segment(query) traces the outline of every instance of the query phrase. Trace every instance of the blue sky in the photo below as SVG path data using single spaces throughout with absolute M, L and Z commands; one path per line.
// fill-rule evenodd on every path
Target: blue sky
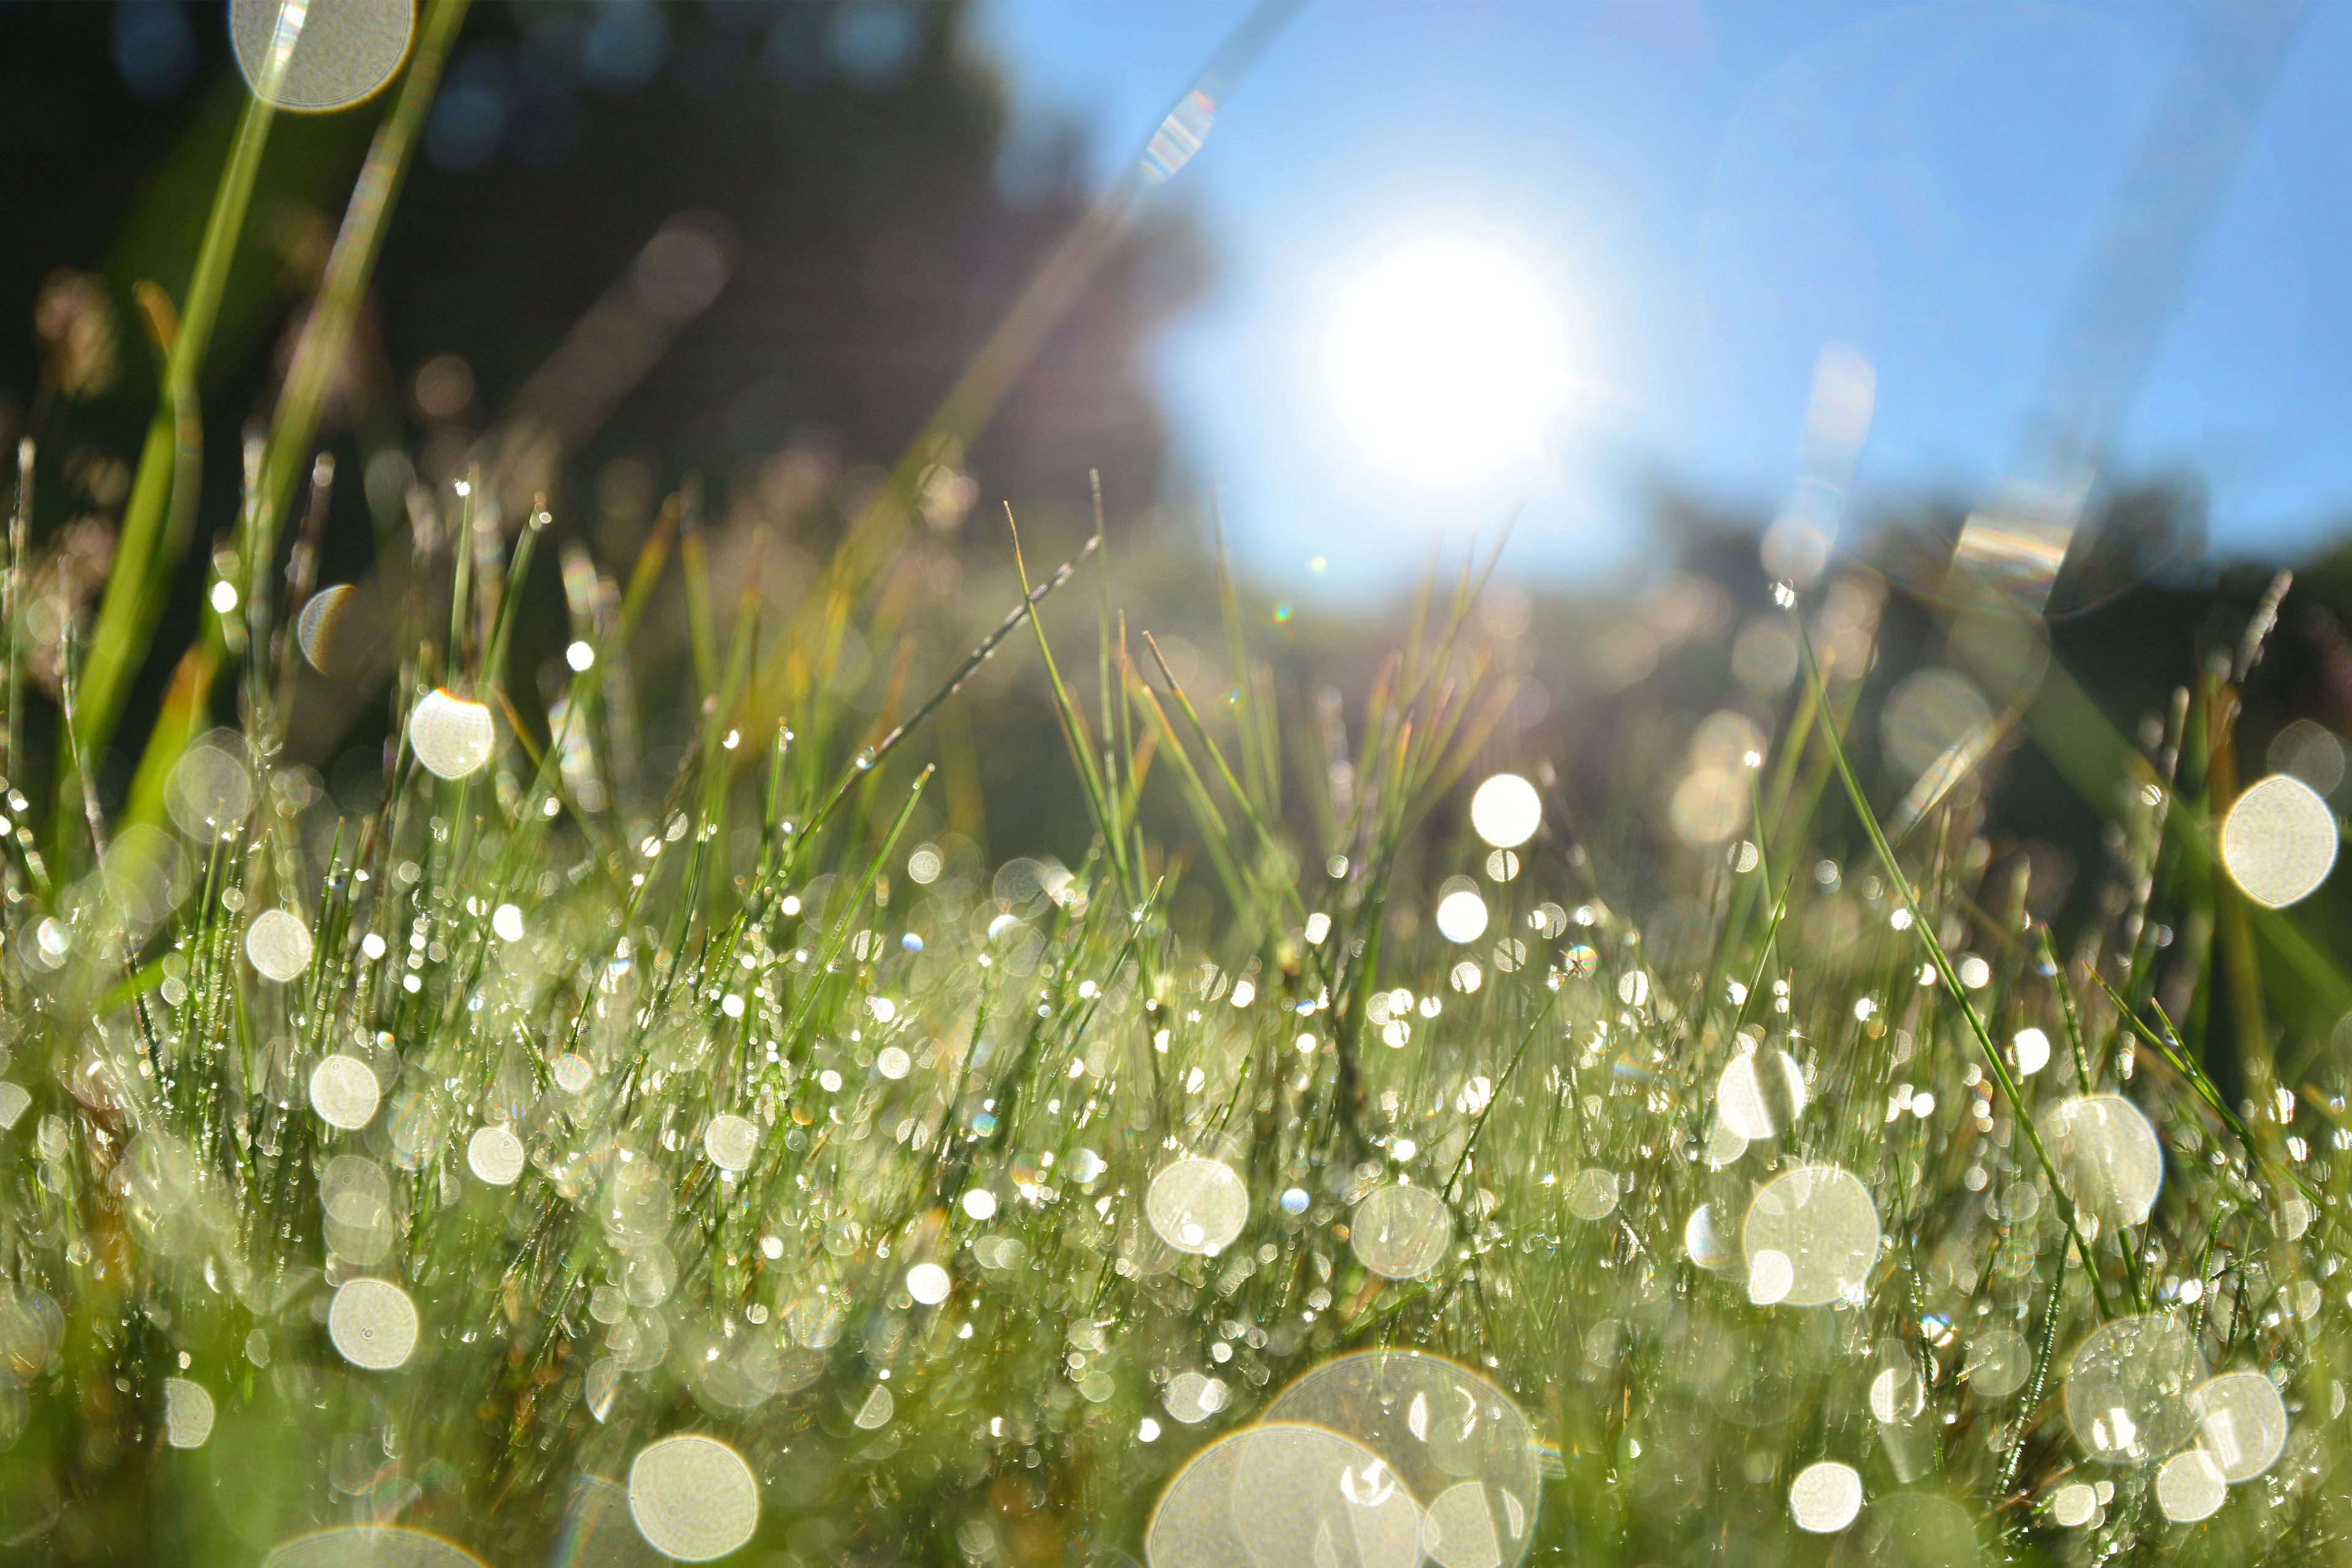
M 1793 477 L 1812 363 L 1829 342 L 1857 346 L 1876 369 L 1876 411 L 1855 483 L 1863 496 L 1983 495 L 2005 470 L 2074 281 L 2140 132 L 2180 58 L 2192 17 L 2185 5 L 1700 4 L 1691 0 L 1415 5 L 1322 0 L 1302 12 L 1223 106 L 1206 145 L 1167 194 L 1199 213 L 1218 264 L 1214 289 L 1162 342 L 1155 374 L 1175 416 L 1182 472 L 1220 483 L 1236 543 L 1262 569 L 1289 577 L 1320 556 L 1329 589 L 1379 589 L 1420 568 L 1431 547 L 1485 533 L 1524 495 L 1513 568 L 1570 581 L 1641 560 L 1644 488 L 1661 479 L 1720 500 L 1771 506 Z M 2309 548 L 2352 510 L 2352 207 L 2342 176 L 2352 157 L 2352 4 L 2315 5 L 2255 125 L 2229 195 L 2199 242 L 2184 300 L 2118 430 L 2124 470 L 2195 469 L 2211 488 L 2216 547 L 2226 553 Z M 1386 470 L 1335 414 L 1326 350 L 1335 300 L 1385 257 L 1444 237 L 1515 258 L 1554 301 L 1570 390 L 1533 455 L 1473 478 L 1423 482 Z M 984 0 L 982 35 L 1011 68 L 1024 116 L 1070 119 L 1090 133 L 1098 178 L 1108 183 L 1248 8 L 1233 1 Z

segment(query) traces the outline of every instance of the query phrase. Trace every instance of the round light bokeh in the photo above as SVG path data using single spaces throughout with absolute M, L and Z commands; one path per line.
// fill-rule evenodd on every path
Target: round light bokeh
M 909 1295 L 915 1301 L 926 1305 L 937 1305 L 946 1300 L 951 1289 L 951 1280 L 946 1269 L 937 1264 L 928 1262 L 916 1265 L 908 1270 L 905 1283 Z
M 1167 1485 L 1145 1529 L 1145 1559 L 1150 1568 L 1293 1568 L 1311 1563 L 1326 1568 L 1414 1568 L 1423 1553 L 1423 1524 L 1421 1507 L 1378 1455 L 1337 1431 L 1271 1420 L 1222 1437 L 1200 1450 Z
M 1970 1385 L 1981 1397 L 2002 1397 L 2021 1388 L 2031 1373 L 2032 1350 L 2024 1336 L 2013 1330 L 1991 1327 L 1976 1334 L 1969 1342 L 1964 1368 Z
M 398 70 L 407 53 L 414 22 L 414 0 L 312 0 L 299 6 L 275 0 L 232 0 L 229 21 L 233 53 L 250 89 L 279 109 L 324 112 L 353 106 L 378 92 Z M 273 53 L 283 47 L 289 50 L 283 61 L 273 61 Z
M 2037 1120 L 2037 1131 L 2064 1191 L 2083 1219 L 2103 1230 L 2145 1223 L 2158 1194 L 2162 1177 L 2162 1152 L 2155 1131 L 2145 1115 L 2128 1100 L 2116 1093 L 2074 1097 L 2049 1108 Z
M 1349 1220 L 1350 1245 L 1359 1259 L 1371 1272 L 1395 1280 L 1420 1278 L 1439 1268 L 1454 1236 L 1452 1215 L 1437 1193 L 1426 1187 L 1393 1185 L 1375 1189 L 1358 1204 Z
M 365 1370 L 385 1371 L 400 1367 L 409 1359 L 418 1337 L 419 1321 L 414 1303 L 404 1290 L 388 1280 L 362 1276 L 347 1281 L 338 1289 L 329 1307 L 328 1328 L 331 1341 L 348 1362 Z
M 1458 945 L 1476 941 L 1487 929 L 1489 916 L 1486 902 L 1476 891 L 1465 888 L 1446 894 L 1440 900 L 1434 913 L 1434 921 L 1442 937 Z
M 637 1454 L 630 1468 L 627 1495 L 631 1516 L 646 1542 L 662 1554 L 677 1561 L 705 1562 L 735 1551 L 750 1539 L 757 1525 L 761 1504 L 757 1481 L 743 1458 L 725 1444 L 702 1436 L 678 1435 L 656 1440 Z
M 2281 1394 L 2268 1376 L 2253 1371 L 2221 1373 L 2200 1386 L 2191 1398 L 2200 1417 L 2200 1446 L 2211 1456 L 2223 1479 L 2233 1484 L 2253 1479 L 2270 1468 L 2283 1454 L 2291 1426 Z
M 1808 1091 L 1802 1070 L 1784 1050 L 1769 1046 L 1738 1054 L 1726 1065 L 1717 1085 L 1717 1111 L 1723 1126 L 1747 1142 L 1760 1142 L 1784 1133 L 1808 1104 Z
M 2301 779 L 2286 773 L 2273 773 L 2247 787 L 2231 805 L 2221 825 L 2220 853 L 2231 879 L 2251 900 L 2270 908 L 2284 908 L 2303 900 L 2325 882 L 2334 865 L 2340 844 L 2339 829 L 2326 799 Z
M 1484 781 L 1474 794 L 1469 809 L 1473 828 L 1485 842 L 1498 849 L 1514 849 L 1531 838 L 1541 824 L 1541 803 L 1537 790 L 1526 778 L 1511 773 L 1497 773 Z
M 1198 1425 L 1225 1408 L 1230 1397 L 1230 1388 L 1223 1381 L 1198 1372 L 1183 1372 L 1171 1378 L 1162 1401 L 1163 1406 L 1173 1419 L 1183 1425 Z
M 2227 1482 L 2214 1458 L 2200 1447 L 2191 1447 L 2168 1459 L 2158 1470 L 2154 1489 L 2159 1508 L 2168 1521 L 2183 1523 L 2203 1520 L 2218 1510 L 2226 1499 Z
M 1248 1193 L 1240 1177 L 1221 1162 L 1188 1155 L 1171 1163 L 1155 1175 L 1146 1194 L 1145 1210 L 1153 1231 L 1172 1249 L 1195 1255 L 1214 1256 L 1239 1236 L 1248 1215 Z
M 2116 1464 L 2141 1464 L 2174 1454 L 2196 1436 L 2200 1424 L 2193 1394 L 2204 1380 L 2201 1360 L 2187 1329 L 2166 1316 L 2150 1314 L 2112 1320 L 2095 1330 L 2070 1357 L 2064 1393 L 2065 1414 L 2077 1440 L 2092 1458 Z
M 740 1115 L 723 1113 L 713 1118 L 705 1129 L 703 1142 L 706 1153 L 712 1163 L 726 1171 L 739 1173 L 748 1170 L 752 1162 L 759 1143 L 759 1129 L 756 1123 Z
M 1684 1251 L 1694 1265 L 1712 1272 L 1729 1268 L 1738 1258 L 1731 1244 L 1717 1231 L 1711 1205 L 1702 1204 L 1693 1210 L 1686 1221 L 1684 1231 Z
M 1860 1180 L 1838 1166 L 1804 1165 L 1778 1175 L 1760 1188 L 1749 1205 L 1742 1228 L 1742 1248 L 1748 1268 L 1750 1297 L 1760 1305 L 1813 1306 L 1842 1300 L 1859 1303 L 1879 1251 L 1881 1233 L 1874 1201 Z
M 1859 1514 L 1864 1496 L 1860 1474 L 1852 1467 L 1838 1461 L 1821 1461 L 1801 1470 L 1791 1482 L 1789 1496 L 1791 1517 L 1800 1528 L 1812 1533 L 1832 1533 L 1843 1530 Z
M 164 792 L 166 810 L 176 826 L 192 838 L 209 839 L 243 821 L 254 806 L 255 794 L 245 742 L 233 732 L 216 731 L 188 749 L 174 764 L 166 777 Z
M 1603 1168 L 1592 1167 L 1580 1171 L 1567 1182 L 1563 1190 L 1563 1200 L 1570 1213 L 1579 1219 L 1591 1222 L 1605 1218 L 1616 1210 L 1620 1198 L 1620 1188 L 1615 1173 Z
M 2045 1032 L 2037 1027 L 2027 1027 L 2019 1031 L 2012 1040 L 2012 1058 L 2020 1078 L 2032 1077 L 2047 1065 L 2051 1056 L 2051 1044 Z
M 1508 1568 L 1524 1558 L 1531 1541 L 1538 1483 L 1537 1440 L 1528 1420 L 1509 1395 L 1479 1374 L 1437 1357 L 1412 1351 L 1368 1351 L 1342 1356 L 1302 1375 L 1265 1407 L 1265 1421 L 1302 1424 L 1341 1434 L 1373 1453 L 1435 1517 L 1439 1537 L 1429 1552 L 1444 1568 Z
M 509 1186 L 520 1178 L 526 1163 L 526 1152 L 520 1139 L 504 1124 L 489 1124 L 475 1131 L 467 1144 L 467 1165 L 478 1179 L 495 1186 Z
M 248 928 L 245 943 L 247 954 L 256 970 L 268 979 L 282 984 L 301 976 L 310 962 L 313 944 L 310 931 L 299 916 L 283 909 L 270 909 L 258 913 Z
M 2096 1489 L 2088 1483 L 2074 1481 L 2060 1487 L 2051 1495 L 2049 1504 L 2051 1518 L 2061 1526 L 2072 1529 L 2091 1522 L 2100 1507 Z
M 368 1125 L 380 1103 L 381 1090 L 373 1071 L 365 1062 L 348 1055 L 334 1054 L 325 1057 L 311 1072 L 308 1086 L 310 1101 L 320 1118 L 336 1128 L 352 1131 Z
M 437 776 L 448 780 L 463 779 L 479 770 L 489 760 L 495 731 L 488 707 L 437 689 L 422 698 L 411 713 L 407 727 L 407 740 L 422 765 Z
M 333 584 L 320 590 L 306 602 L 297 620 L 297 639 L 306 659 L 318 673 L 333 680 L 356 677 L 364 668 L 364 656 L 352 629 L 357 620 L 355 589 L 350 584 Z
M 262 1559 L 261 1568 L 483 1568 L 478 1559 L 446 1541 L 414 1530 L 391 1526 L 348 1525 L 319 1531 L 284 1542 Z
M 203 1447 L 212 1431 L 215 1417 L 215 1405 L 208 1391 L 202 1385 L 188 1379 L 173 1377 L 165 1379 L 165 1441 L 174 1448 L 190 1449 Z

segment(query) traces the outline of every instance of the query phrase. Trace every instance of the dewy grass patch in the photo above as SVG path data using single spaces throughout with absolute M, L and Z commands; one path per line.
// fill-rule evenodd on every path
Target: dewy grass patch
M 2111 733 L 2059 666 L 2006 723 L 2030 722 L 2112 822 L 2114 897 L 2063 945 L 1979 834 L 1984 736 L 1944 736 L 1899 809 L 1876 800 L 1849 749 L 1874 650 L 1853 579 L 1768 607 L 1803 679 L 1699 728 L 1685 784 L 1622 808 L 1665 824 L 1689 869 L 1690 928 L 1658 942 L 1591 847 L 1631 829 L 1581 814 L 1552 764 L 1506 742 L 1514 693 L 1475 614 L 1493 563 L 1421 593 L 1407 638 L 1353 700 L 1307 717 L 1283 708 L 1225 562 L 1216 581 L 1229 680 L 1210 690 L 1103 595 L 1077 633 L 1065 591 L 1102 547 L 1035 578 L 946 679 L 858 711 L 827 679 L 885 575 L 856 532 L 802 614 L 719 613 L 689 492 L 627 563 L 564 553 L 575 625 L 560 693 L 527 713 L 509 657 L 524 583 L 557 519 L 535 505 L 509 528 L 480 478 L 415 497 L 399 593 L 310 582 L 292 518 L 325 384 L 301 353 L 215 563 L 210 607 L 112 819 L 88 786 L 187 531 L 184 445 L 209 271 L 199 262 L 102 608 L 68 660 L 55 791 L 28 791 L 20 614 L 11 618 L 0 1069 L 0 1541 L 30 1559 L 356 1564 L 929 1562 L 1504 1568 L 1521 1563 L 2326 1563 L 2345 1552 L 2345 1100 L 2310 1053 L 2277 1059 L 2261 1018 L 2265 965 L 2342 993 L 2341 966 L 2273 905 L 2333 865 L 2335 823 L 2313 791 L 2233 784 L 2237 667 L 2217 670 L 2139 747 Z M 935 808 L 934 731 L 995 654 L 1034 658 L 1064 752 L 1024 765 L 1076 783 L 1089 847 L 1077 864 L 989 860 Z M 371 809 L 335 806 L 282 761 L 298 661 L 325 670 L 362 610 L 393 630 L 386 751 Z M 697 652 L 688 692 L 638 691 L 627 656 L 675 556 Z M 380 185 L 346 225 L 310 333 L 348 332 L 384 209 Z M 690 703 L 696 742 L 649 793 L 616 763 L 645 701 Z M 2239 1010 L 2244 1092 L 2224 1095 L 2191 1038 L 2216 1007 Z M 456 8 L 432 5 L 398 94 L 428 93 Z M 239 129 L 215 223 L 235 226 L 269 109 Z M 370 167 L 394 184 L 425 100 L 399 97 Z M 1094 666 L 1091 707 L 1063 673 L 1075 647 Z M 6 589 L 22 611 L 22 522 Z

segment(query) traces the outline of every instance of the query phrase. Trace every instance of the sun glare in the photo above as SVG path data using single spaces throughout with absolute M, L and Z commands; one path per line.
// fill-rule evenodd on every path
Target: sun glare
M 1504 256 L 1462 245 L 1441 245 L 1399 255 L 1360 278 L 1343 293 L 1330 330 L 1328 361 L 1339 406 L 1350 433 L 1382 464 L 1422 478 L 1461 478 L 1487 470 L 1532 448 L 1563 384 L 1558 324 L 1548 294 L 1528 272 Z

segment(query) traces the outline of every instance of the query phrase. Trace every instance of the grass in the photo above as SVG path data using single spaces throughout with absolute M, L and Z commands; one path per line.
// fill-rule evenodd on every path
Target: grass
M 1658 784 L 1597 815 L 1507 738 L 1512 688 L 1474 615 L 1496 557 L 1424 590 L 1361 701 L 1306 716 L 1281 706 L 1247 589 L 1219 562 L 1224 687 L 1192 692 L 1104 588 L 1086 616 L 1065 593 L 1102 546 L 1037 578 L 1014 547 L 1020 599 L 928 696 L 897 685 L 878 719 L 848 707 L 824 677 L 875 601 L 877 523 L 797 615 L 768 620 L 751 587 L 725 619 L 689 491 L 630 563 L 572 558 L 590 649 L 550 725 L 515 701 L 510 647 L 535 557 L 566 524 L 536 510 L 511 541 L 475 528 L 470 490 L 426 498 L 379 808 L 343 818 L 281 759 L 304 569 L 280 527 L 312 458 L 319 383 L 298 373 L 255 464 L 226 609 L 185 656 L 125 807 L 109 821 L 70 766 L 37 801 L 12 741 L 0 996 L 8 1026 L 0 1152 L 0 1540 L 16 1561 L 241 1563 L 331 1524 L 428 1531 L 493 1563 L 625 1562 L 642 1548 L 620 1489 L 657 1438 L 707 1434 L 748 1463 L 760 1509 L 742 1562 L 1067 1563 L 1138 1560 L 1153 1501 L 1205 1440 L 1246 1426 L 1292 1379 L 1352 1349 L 1421 1349 L 1479 1370 L 1527 1414 L 1544 1479 L 1519 1548 L 1534 1563 L 2343 1562 L 2346 1103 L 2326 1053 L 2294 1037 L 2283 1068 L 2260 1007 L 2273 977 L 2339 996 L 2335 958 L 2236 894 L 2210 846 L 2234 787 L 2235 668 L 2187 694 L 2149 745 L 2129 743 L 2053 668 L 2021 721 L 2116 826 L 2115 900 L 2062 936 L 1980 837 L 1982 780 L 1960 777 L 1894 842 L 1853 753 L 1866 657 L 1813 658 L 1818 601 L 1787 605 L 1806 676 L 1714 783 L 1741 805 L 1712 828 L 1657 831 Z M 2126 1462 L 2100 1462 L 2068 1401 L 2078 1345 L 2161 1321 L 2208 1370 L 2264 1373 L 2291 1421 L 2282 1454 L 2202 1519 L 2168 1519 L 2158 1483 L 2198 1435 L 2181 1388 L 2136 1390 L 2137 1426 L 2179 1436 Z M 1089 849 L 1077 865 L 990 861 L 935 803 L 964 683 L 1024 626 L 1066 754 L 1032 771 L 1083 802 Z M 207 267 L 197 267 L 100 621 L 69 660 L 68 761 L 107 741 L 179 540 Z M 1859 1178 L 1884 1238 L 1830 1302 L 1795 1306 L 1741 1248 L 1741 1219 L 1775 1175 L 1833 1165 Z M 688 608 L 695 744 L 657 794 L 635 793 L 614 742 L 646 704 L 628 656 L 649 603 L 675 594 Z M 2124 1096 L 2162 1139 L 2162 1194 L 2127 1221 L 2053 1110 L 2091 1093 Z M 314 331 L 345 331 L 424 104 L 411 74 L 352 205 Z M 1407 1279 L 1369 1272 L 1349 1226 L 1367 1194 L 1403 1183 L 1437 1194 L 1452 1228 L 1438 1261 Z M 1211 1255 L 1172 1247 L 1146 1198 L 1182 1155 L 1220 1162 L 1248 1193 L 1240 1230 Z M 1509 767 L 1542 786 L 1543 826 L 1508 851 L 1465 831 L 1465 786 Z M 478 768 L 445 779 L 407 742 L 420 706 L 455 697 L 493 721 Z M 362 1278 L 395 1283 L 416 1315 L 414 1349 L 382 1369 L 334 1310 Z M 1800 1529 L 1790 1489 L 1820 1461 L 1852 1467 L 1867 1506 L 1836 1531 Z M 1641 842 L 1700 929 L 1664 942 L 1611 867 Z M 204 254 L 233 239 L 268 114 L 252 114 L 225 177 Z M 1725 1131 L 1723 1082 L 1744 1059 L 1779 1088 Z M 1454 942 L 1430 916 L 1442 892 L 1473 894 L 1489 923 Z M 310 939 L 291 958 L 253 933 L 266 910 L 290 912 Z M 1214 882 L 1208 924 L 1173 915 L 1190 879 Z M 236 677 L 238 728 L 209 730 L 215 682 Z M 459 8 L 428 9 L 420 58 L 437 59 Z M 338 1110 L 335 1074 L 378 1088 L 370 1115 Z M 22 641 L 11 626 L 9 731 L 21 732 Z M 2035 1071 L 2015 1044 L 2031 1028 L 2055 1044 Z

